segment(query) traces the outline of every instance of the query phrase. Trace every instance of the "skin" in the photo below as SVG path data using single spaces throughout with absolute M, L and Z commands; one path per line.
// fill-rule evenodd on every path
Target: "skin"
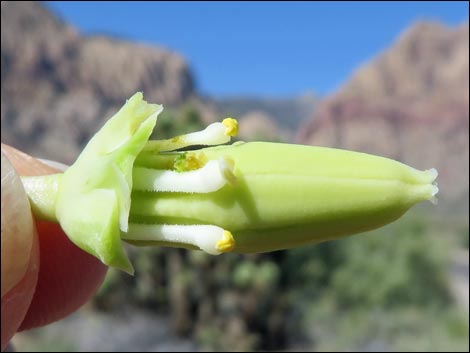
M 99 260 L 83 251 L 70 242 L 58 224 L 33 219 L 19 175 L 48 175 L 59 171 L 11 147 L 2 144 L 2 194 L 1 271 L 1 346 L 2 352 L 15 333 L 19 331 L 45 325 L 63 318 L 76 310 L 91 298 L 103 281 L 107 268 Z

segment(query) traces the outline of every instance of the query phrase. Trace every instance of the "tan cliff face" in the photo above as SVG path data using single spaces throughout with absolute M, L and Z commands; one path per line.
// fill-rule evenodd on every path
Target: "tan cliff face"
M 297 137 L 298 142 L 317 145 L 323 145 L 367 152 L 394 158 L 421 169 L 436 167 L 439 171 L 440 198 L 446 200 L 468 198 L 469 158 L 469 31 L 468 23 L 453 29 L 434 23 L 419 23 L 403 33 L 392 47 L 370 62 L 359 68 L 341 90 L 321 103 L 312 119 L 301 127 Z
M 162 103 L 167 106 L 176 106 L 194 96 L 193 78 L 187 65 L 181 56 L 163 49 L 129 42 L 102 36 L 83 37 L 72 27 L 62 22 L 38 2 L 2 2 L 1 21 L 1 106 L 2 140 L 35 155 L 71 162 L 94 131 L 122 105 L 124 101 L 137 91 L 143 91 L 147 100 Z

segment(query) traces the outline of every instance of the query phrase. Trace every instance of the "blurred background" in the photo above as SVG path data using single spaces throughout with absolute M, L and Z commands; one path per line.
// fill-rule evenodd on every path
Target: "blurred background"
M 134 277 L 111 270 L 95 299 L 72 316 L 50 326 L 16 335 L 13 343 L 18 351 L 233 351 L 238 350 L 325 351 L 469 351 L 469 31 L 467 2 L 388 2 L 372 3 L 222 2 L 1 2 L 1 140 L 36 156 L 71 163 L 94 132 L 136 91 L 143 91 L 147 100 L 166 106 L 155 135 L 165 137 L 191 131 L 231 114 L 240 119 L 240 139 L 279 141 L 338 147 L 391 157 L 423 170 L 435 166 L 439 171 L 439 205 L 421 204 L 395 223 L 381 229 L 342 240 L 292 250 L 246 256 L 229 254 L 214 258 L 201 252 L 161 248 L 129 249 L 137 272 Z

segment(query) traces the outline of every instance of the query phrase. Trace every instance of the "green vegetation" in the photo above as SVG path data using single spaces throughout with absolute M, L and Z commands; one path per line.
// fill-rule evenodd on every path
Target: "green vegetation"
M 317 253 L 324 246 L 331 255 L 318 261 L 312 260 L 304 265 L 303 281 L 313 278 L 318 283 L 317 287 L 299 291 L 299 306 L 309 312 L 303 316 L 302 327 L 307 328 L 310 341 L 316 350 L 415 351 L 468 351 L 468 313 L 459 311 L 453 301 L 449 288 L 449 266 L 453 240 L 458 234 L 436 232 L 436 224 L 425 218 L 408 217 L 404 222 L 399 222 L 381 230 L 342 241 L 318 246 Z

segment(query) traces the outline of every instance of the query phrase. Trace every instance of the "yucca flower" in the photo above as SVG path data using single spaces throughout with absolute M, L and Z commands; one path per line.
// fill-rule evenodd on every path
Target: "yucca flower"
M 67 235 L 79 247 L 101 259 L 106 264 L 132 273 L 132 267 L 122 246 L 122 240 L 137 245 L 162 245 L 198 249 L 214 255 L 226 252 L 249 253 L 277 250 L 330 240 L 380 227 L 397 219 L 415 204 L 425 200 L 434 201 L 438 190 L 435 184 L 437 170 L 420 171 L 393 160 L 367 154 L 330 148 L 274 143 L 254 142 L 225 145 L 238 131 L 237 121 L 231 118 L 209 125 L 205 130 L 165 140 L 148 141 L 163 107 L 145 102 L 141 93 L 136 93 L 103 127 L 90 141 L 74 164 L 62 174 L 38 177 L 24 177 L 23 181 L 36 217 L 59 222 Z M 202 145 L 207 147 L 181 152 L 184 147 Z

